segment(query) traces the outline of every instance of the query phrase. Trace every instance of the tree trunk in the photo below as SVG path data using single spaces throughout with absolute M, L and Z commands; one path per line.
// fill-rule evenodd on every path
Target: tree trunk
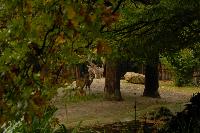
M 116 61 L 106 61 L 106 69 L 105 86 L 105 98 L 111 100 L 118 100 L 118 101 L 122 100 L 120 89 L 120 74 L 119 63 Z
M 158 56 L 153 58 L 155 59 L 153 61 L 152 58 L 149 62 L 148 60 L 147 63 L 145 67 L 145 88 L 143 94 L 143 96 L 151 97 L 156 98 L 160 98 L 159 91 L 158 93 L 159 83 L 159 75 L 158 66 L 159 62 L 159 58 Z

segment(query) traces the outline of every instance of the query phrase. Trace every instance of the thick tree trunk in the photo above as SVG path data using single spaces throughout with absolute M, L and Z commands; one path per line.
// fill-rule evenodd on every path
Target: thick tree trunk
M 111 100 L 118 100 L 118 101 L 122 100 L 120 89 L 120 74 L 119 63 L 115 61 L 106 61 L 106 70 L 105 85 L 105 98 Z
M 149 60 L 145 67 L 145 88 L 143 94 L 143 96 L 146 96 L 155 98 L 159 98 L 160 96 L 158 91 L 159 85 L 159 73 L 158 69 L 159 57 L 154 57 L 154 58 L 153 62 L 151 58 L 151 63 Z

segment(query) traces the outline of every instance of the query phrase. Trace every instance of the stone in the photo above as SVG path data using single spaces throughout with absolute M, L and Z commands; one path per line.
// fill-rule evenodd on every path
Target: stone
M 133 72 L 127 72 L 124 76 L 125 80 L 131 83 L 138 84 L 144 84 L 145 80 L 145 76 L 142 74 L 137 73 Z

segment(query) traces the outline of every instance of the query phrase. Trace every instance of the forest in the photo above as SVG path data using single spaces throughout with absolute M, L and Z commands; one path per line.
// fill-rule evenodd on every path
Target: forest
M 200 7 L 200 0 L 0 0 L 0 133 L 102 133 L 187 133 L 200 133 Z

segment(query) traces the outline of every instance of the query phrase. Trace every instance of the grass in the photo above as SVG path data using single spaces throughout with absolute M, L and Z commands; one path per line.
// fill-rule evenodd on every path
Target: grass
M 159 82 L 160 84 L 160 88 L 158 89 L 163 90 L 165 90 L 177 92 L 186 93 L 196 93 L 200 91 L 200 87 L 194 86 L 189 86 L 179 87 L 175 86 L 174 82 L 172 81 L 161 81 Z
M 68 107 L 67 108 L 69 112 L 68 119 L 63 118 L 61 113 L 60 114 L 62 121 L 63 122 L 70 127 L 76 125 L 79 121 L 83 121 L 82 125 L 94 125 L 97 121 L 102 124 L 111 123 L 119 121 L 128 121 L 134 119 L 134 91 L 138 91 L 137 94 L 141 94 L 143 90 L 144 86 L 142 85 L 133 85 L 129 83 L 122 82 L 123 87 L 122 91 L 126 91 L 126 88 L 133 86 L 132 89 L 128 89 L 127 94 L 129 95 L 123 95 L 124 101 L 120 102 L 116 102 L 106 101 L 103 100 L 103 92 L 99 93 L 91 93 L 90 95 L 82 96 L 73 95 L 62 98 L 62 102 L 57 102 L 60 108 L 60 112 L 64 112 L 64 108 Z M 170 109 L 174 115 L 184 109 L 184 105 L 188 100 L 191 94 L 195 93 L 200 91 L 200 88 L 191 86 L 182 87 L 178 87 L 174 86 L 173 82 L 169 81 L 160 81 L 160 86 L 159 90 L 162 94 L 164 93 L 168 95 L 164 98 L 159 99 L 144 97 L 137 95 L 137 119 L 142 120 L 144 116 L 162 106 Z M 168 99 L 168 96 L 176 99 L 172 100 Z M 173 93 L 178 95 L 170 95 Z M 66 107 L 62 106 L 66 103 Z M 185 95 L 187 97 L 181 97 Z M 134 88 L 139 88 L 135 90 Z
M 99 93 L 91 93 L 93 94 L 88 94 L 84 96 L 80 96 L 76 95 L 67 97 L 66 96 L 63 100 L 68 103 L 76 103 L 88 101 L 98 101 L 103 99 L 103 94 Z
M 162 106 L 163 107 L 165 107 L 171 110 L 172 113 L 175 114 L 178 112 L 182 111 L 184 108 L 184 103 L 169 103 L 163 104 L 165 103 L 159 103 L 161 104 L 153 105 L 152 105 L 141 110 L 138 110 L 137 113 L 137 118 L 139 119 L 143 119 L 143 118 L 146 114 L 147 116 L 149 112 L 153 112 L 152 111 L 157 109 L 158 108 Z
M 190 94 L 199 92 L 200 90 L 200 88 L 198 87 L 192 86 L 178 87 L 174 85 L 173 81 L 160 81 L 160 86 L 159 90 L 162 91 L 170 91 L 176 93 L 190 93 Z M 92 94 L 83 95 L 85 96 L 73 95 L 74 94 L 70 95 L 69 95 L 63 98 L 62 99 L 63 102 L 67 102 L 68 104 L 72 103 L 76 103 L 88 101 L 99 101 L 103 100 L 103 96 L 104 97 L 102 93 L 90 93 Z
M 166 102 L 162 101 L 164 102 L 160 102 L 157 104 L 153 104 L 146 107 L 146 105 L 145 105 L 139 109 L 138 109 L 137 113 L 137 117 L 140 118 L 141 118 L 149 112 L 151 112 L 153 110 L 162 106 L 167 108 L 171 110 L 173 114 L 177 114 L 175 113 L 182 111 L 185 107 L 186 102 L 184 101 L 178 101 L 174 103 L 175 102 Z M 198 87 L 192 86 L 178 87 L 174 85 L 173 81 L 160 81 L 160 86 L 159 91 L 168 91 L 174 93 L 190 94 L 194 94 L 195 93 L 200 92 L 200 88 Z

